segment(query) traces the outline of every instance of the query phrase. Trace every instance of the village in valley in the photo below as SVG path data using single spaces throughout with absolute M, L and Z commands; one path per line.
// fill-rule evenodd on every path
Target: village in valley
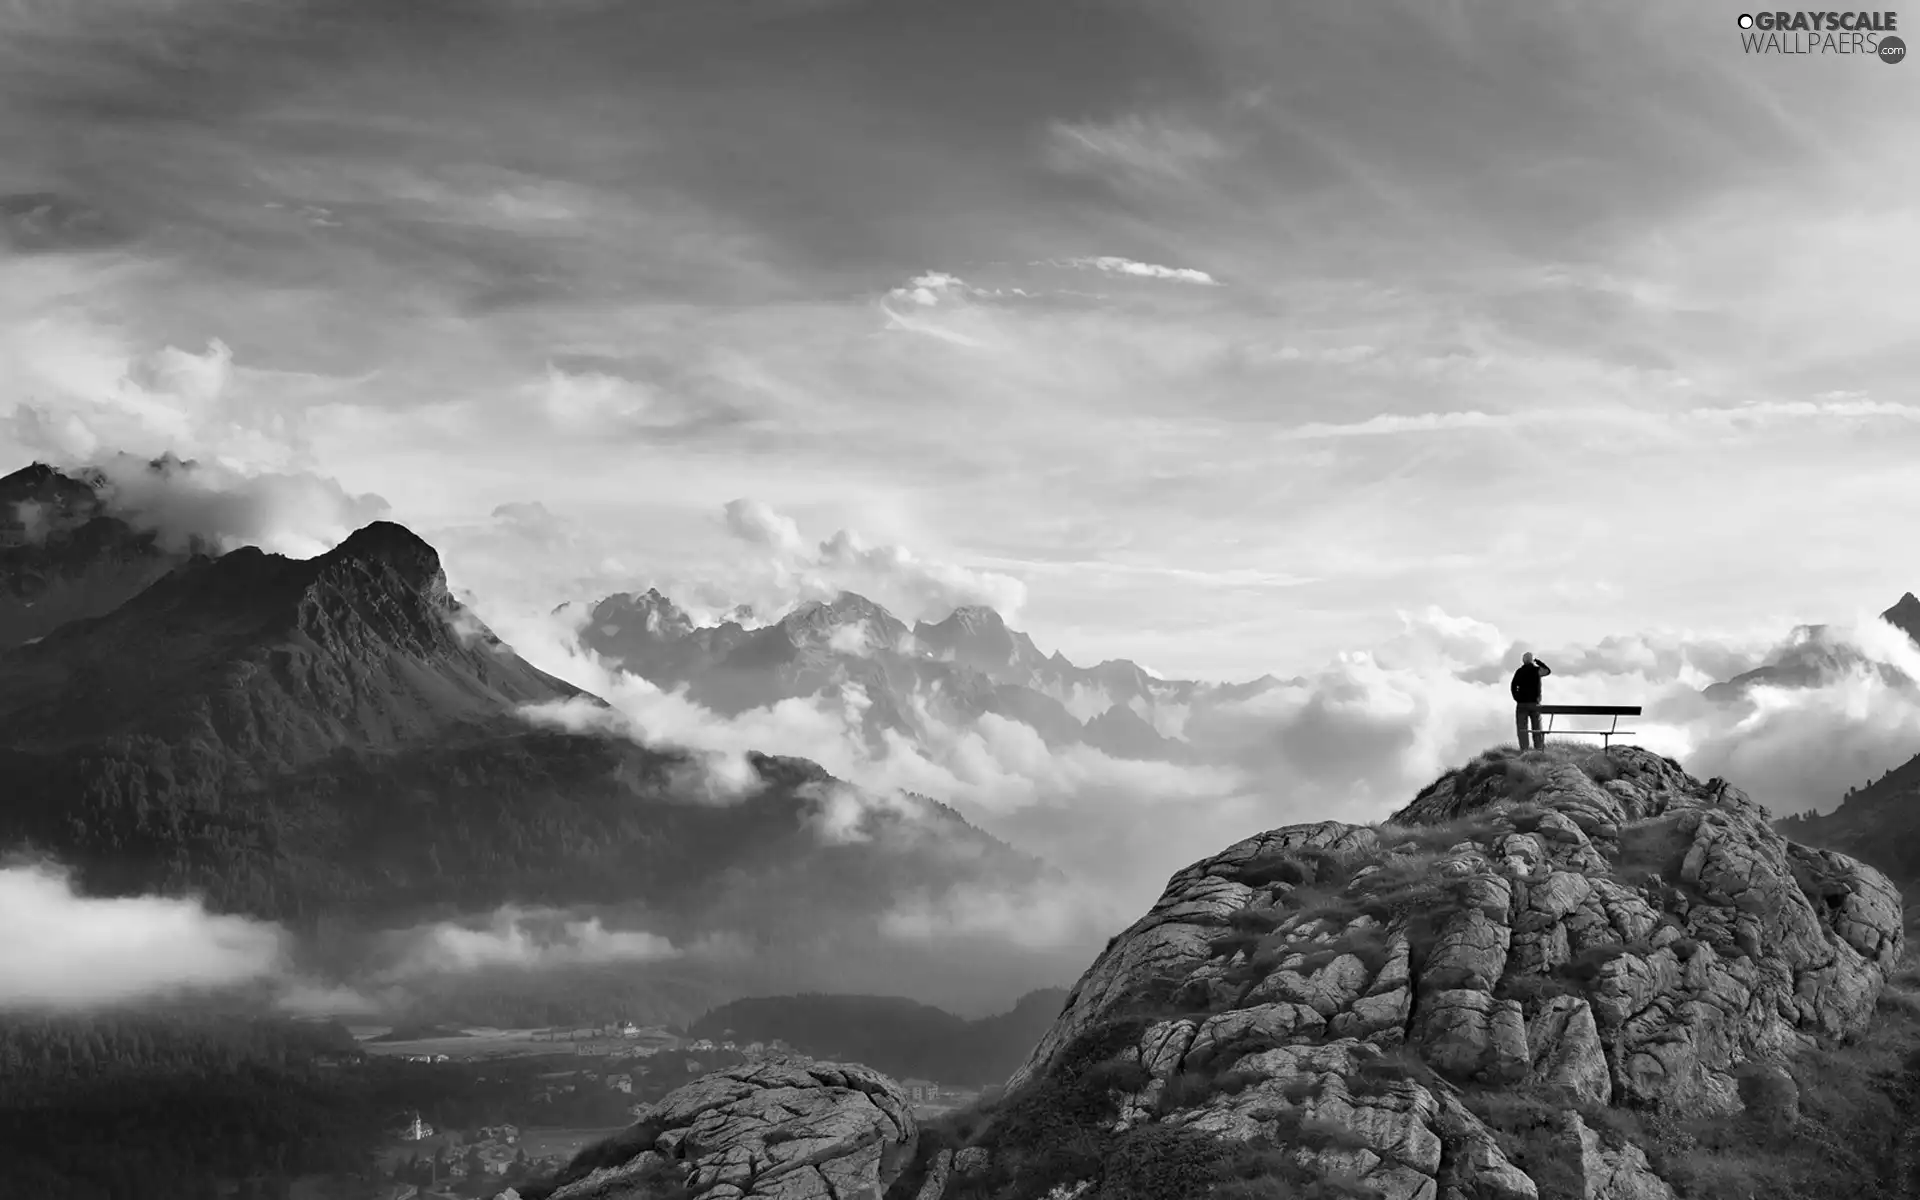
M 523 1180 L 539 1177 L 565 1164 L 575 1153 L 623 1128 L 651 1104 L 703 1074 L 744 1063 L 768 1060 L 804 1063 L 816 1060 L 782 1041 L 687 1038 L 667 1028 L 622 1022 L 594 1028 L 523 1030 L 476 1029 L 354 1030 L 364 1055 L 401 1062 L 420 1074 L 429 1094 L 445 1083 L 445 1101 L 394 1114 L 390 1141 L 381 1151 L 375 1200 L 492 1200 Z M 917 1116 L 927 1119 L 978 1099 L 979 1091 L 916 1078 L 898 1080 Z M 470 1120 L 471 1113 L 510 1114 L 518 1120 Z M 485 1096 L 486 1104 L 472 1103 L 473 1094 Z

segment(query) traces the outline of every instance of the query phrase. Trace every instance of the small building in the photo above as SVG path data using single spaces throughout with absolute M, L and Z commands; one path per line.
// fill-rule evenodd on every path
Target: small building
M 611 1074 L 605 1077 L 605 1082 L 609 1088 L 627 1094 L 631 1094 L 633 1086 L 631 1076 L 627 1074 Z
M 415 1112 L 412 1116 L 411 1120 L 401 1127 L 397 1134 L 402 1141 L 416 1142 L 423 1141 L 434 1136 L 434 1127 L 423 1121 L 419 1113 Z
M 936 1100 L 940 1094 L 939 1084 L 921 1079 L 906 1079 L 900 1085 L 911 1103 L 924 1103 Z

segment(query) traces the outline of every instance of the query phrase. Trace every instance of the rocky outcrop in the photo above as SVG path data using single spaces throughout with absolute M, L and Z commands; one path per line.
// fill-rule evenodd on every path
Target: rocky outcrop
M 1698 1118 L 1741 1114 L 1756 1093 L 1748 1083 L 1804 1047 L 1861 1031 L 1903 946 L 1900 896 L 1882 874 L 1842 855 L 1790 844 L 1771 829 L 1766 811 L 1724 780 L 1697 781 L 1671 761 L 1634 748 L 1559 748 L 1521 756 L 1498 752 L 1442 777 L 1380 827 L 1323 823 L 1266 831 L 1174 875 L 1158 903 L 1098 956 L 1029 1060 L 1008 1082 L 1009 1102 L 952 1164 L 948 1196 L 1034 1197 L 1102 1178 L 1100 1195 L 1208 1194 L 1203 1183 L 1267 1172 L 1304 1184 L 1334 1179 L 1393 1200 L 1533 1199 L 1544 1188 L 1510 1153 L 1516 1137 L 1503 1121 L 1542 1140 L 1526 1168 L 1553 1172 L 1551 1195 L 1576 1192 L 1585 1200 L 1660 1200 L 1673 1194 L 1638 1148 L 1604 1141 L 1581 1118 L 1615 1108 Z M 1179 1138 L 1181 1172 L 1115 1188 L 1113 1167 L 1044 1168 L 1041 1144 L 1064 1145 L 1024 1104 L 1102 1114 L 1101 1162 L 1171 1163 L 1163 1143 Z
M 671 1093 L 615 1138 L 586 1150 L 551 1182 L 517 1189 L 522 1200 L 837 1200 L 880 1200 L 913 1150 L 918 1135 L 911 1110 L 897 1083 L 859 1065 L 773 1061 L 745 1065 L 710 1074 Z
M 1607 1149 L 1598 1134 L 1588 1128 L 1576 1112 L 1564 1111 L 1560 1116 L 1560 1149 L 1574 1170 L 1578 1200 L 1673 1200 L 1674 1190 L 1652 1171 L 1643 1151 L 1633 1145 Z

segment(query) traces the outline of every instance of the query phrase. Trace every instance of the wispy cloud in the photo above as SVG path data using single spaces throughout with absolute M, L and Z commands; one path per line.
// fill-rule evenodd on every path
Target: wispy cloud
M 1046 156 L 1049 164 L 1063 171 L 1114 172 L 1147 180 L 1191 182 L 1210 165 L 1230 157 L 1231 147 L 1217 134 L 1203 125 L 1162 114 L 1129 113 L 1106 121 L 1051 121 L 1047 126 Z
M 1214 286 L 1219 282 L 1206 272 L 1191 268 L 1178 268 L 1136 261 L 1116 256 L 1095 256 L 1050 261 L 1045 265 L 1061 265 L 1095 270 L 1107 273 Z
M 383 972 L 385 980 L 398 981 L 425 976 L 471 973 L 498 969 L 547 970 L 569 967 L 651 963 L 675 958 L 682 952 L 668 938 L 642 930 L 608 928 L 601 917 L 507 906 L 476 922 L 445 921 L 385 935 L 386 952 L 393 964 Z

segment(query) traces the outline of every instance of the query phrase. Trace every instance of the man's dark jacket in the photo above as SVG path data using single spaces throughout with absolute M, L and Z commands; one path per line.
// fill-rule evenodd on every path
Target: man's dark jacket
M 1550 668 L 1537 658 L 1532 664 L 1523 663 L 1515 672 L 1509 689 L 1516 704 L 1532 705 L 1541 703 L 1541 676 L 1552 673 Z

